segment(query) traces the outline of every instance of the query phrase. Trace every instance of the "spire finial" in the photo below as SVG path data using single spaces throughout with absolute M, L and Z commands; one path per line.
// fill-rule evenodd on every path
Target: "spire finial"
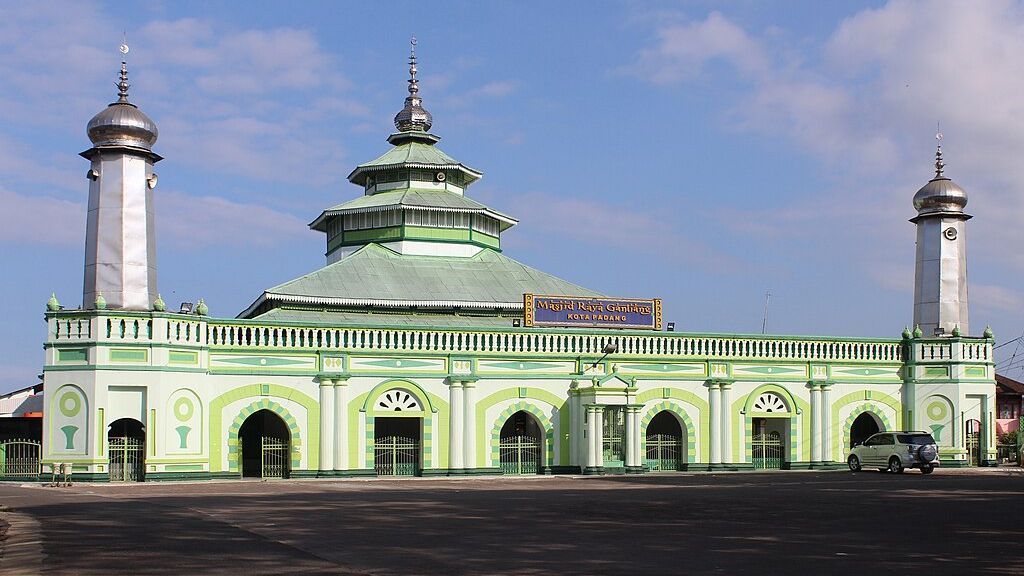
M 945 165 L 943 161 L 941 143 L 943 136 L 941 132 L 939 123 L 937 121 L 937 131 L 935 136 L 937 143 L 936 157 L 935 164 L 936 173 L 935 178 L 943 178 L 943 170 Z
M 118 103 L 128 103 L 128 89 L 130 86 L 127 81 L 128 72 L 127 71 L 126 60 L 122 58 L 120 75 L 120 79 L 117 85 L 118 89 Z M 119 50 L 125 59 L 129 51 L 129 47 L 125 41 L 119 46 Z
M 409 87 L 409 92 L 411 96 L 416 96 L 418 93 L 418 80 L 416 79 L 417 69 L 416 63 L 417 61 L 415 51 L 417 40 L 415 36 L 411 36 L 410 43 L 411 48 L 409 60 L 409 70 L 410 74 Z
M 418 94 L 419 90 L 417 77 L 417 59 L 415 51 L 418 40 L 413 36 L 410 40 L 409 72 L 408 89 L 409 94 L 405 99 L 405 107 L 395 116 L 395 124 L 400 132 L 426 132 L 431 128 L 432 116 L 422 106 L 422 101 Z

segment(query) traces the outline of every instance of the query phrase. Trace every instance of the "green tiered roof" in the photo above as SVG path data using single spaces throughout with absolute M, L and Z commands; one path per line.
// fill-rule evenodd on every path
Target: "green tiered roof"
M 512 224 L 518 222 L 513 218 L 465 196 L 441 190 L 415 189 L 414 188 L 383 192 L 357 198 L 329 208 L 310 224 L 310 228 L 321 231 L 325 229 L 327 218 L 341 214 L 373 211 L 377 209 L 404 207 L 435 208 L 473 212 L 483 212 Z
M 466 258 L 403 255 L 376 244 L 369 244 L 349 256 L 309 274 L 266 290 L 240 317 L 252 317 L 261 315 L 271 308 L 283 305 L 295 305 L 304 307 L 361 309 L 382 308 L 408 308 L 490 310 L 517 310 L 521 308 L 523 293 L 593 296 L 600 294 L 530 267 L 490 249 L 484 249 L 474 256 Z
M 363 196 L 325 210 L 309 227 L 328 234 L 328 259 L 338 247 L 345 246 L 346 253 L 319 270 L 267 290 L 238 317 L 346 323 L 454 326 L 486 326 L 504 322 L 523 308 L 523 293 L 582 296 L 596 296 L 600 294 L 517 262 L 497 251 L 499 233 L 516 224 L 516 220 L 464 196 L 465 188 L 482 176 L 436 148 L 439 137 L 429 133 L 433 117 L 423 108 L 416 78 L 415 56 L 410 58 L 409 96 L 394 121 L 398 132 L 387 138 L 393 148 L 375 160 L 357 166 L 348 179 L 366 189 Z M 351 240 L 344 226 L 348 216 L 385 210 L 411 213 L 435 211 L 471 213 L 472 223 L 462 220 L 457 228 L 419 222 L 409 226 L 404 213 L 397 224 L 353 225 Z M 407 240 L 424 244 L 465 245 L 461 253 L 434 248 L 418 251 L 386 247 L 379 242 L 399 242 Z M 465 238 L 429 234 L 434 227 L 440 232 L 465 231 Z M 393 188 L 376 191 L 383 182 Z

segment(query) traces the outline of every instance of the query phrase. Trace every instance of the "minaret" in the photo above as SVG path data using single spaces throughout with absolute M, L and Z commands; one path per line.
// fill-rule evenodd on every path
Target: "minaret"
M 158 181 L 152 166 L 162 158 L 151 150 L 158 136 L 157 126 L 150 118 L 129 101 L 126 62 L 122 61 L 118 91 L 118 100 L 92 118 L 87 125 L 87 133 L 94 147 L 80 154 L 91 162 L 87 176 L 90 182 L 87 221 L 83 299 L 84 308 L 104 307 L 139 310 L 150 310 L 157 297 L 156 253 L 152 191 Z M 121 45 L 121 52 L 126 55 L 129 46 Z
M 966 258 L 966 221 L 972 217 L 964 212 L 968 199 L 964 190 L 943 174 L 944 166 L 941 145 L 942 133 L 938 133 L 935 166 L 935 176 L 914 195 L 913 203 L 919 214 L 910 221 L 917 225 L 915 277 L 914 322 L 926 336 L 951 335 L 956 328 L 960 334 L 968 335 L 968 292 Z

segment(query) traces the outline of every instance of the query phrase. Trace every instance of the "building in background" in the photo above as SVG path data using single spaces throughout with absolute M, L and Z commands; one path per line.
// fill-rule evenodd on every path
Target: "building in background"
M 943 174 L 940 148 L 934 177 L 914 197 L 918 230 L 914 327 L 897 338 L 851 338 L 662 332 L 659 301 L 611 298 L 517 262 L 502 251 L 501 239 L 518 221 L 471 198 L 470 188 L 483 174 L 442 152 L 419 93 L 413 54 L 407 95 L 384 155 L 356 167 L 348 178 L 363 194 L 325 210 L 309 225 L 326 236 L 326 266 L 265 290 L 235 319 L 209 317 L 204 301 L 170 312 L 156 290 L 154 194 L 157 126 L 129 100 L 126 66 L 122 66 L 118 99 L 88 122 L 89 197 L 83 306 L 65 310 L 54 297 L 47 304 L 48 333 L 44 371 L 44 461 L 75 463 L 77 478 L 100 480 L 314 476 L 581 473 L 638 473 L 689 469 L 824 468 L 844 465 L 850 447 L 876 431 L 920 429 L 935 435 L 944 467 L 996 463 L 996 394 L 991 332 L 968 337 L 965 237 L 967 195 Z

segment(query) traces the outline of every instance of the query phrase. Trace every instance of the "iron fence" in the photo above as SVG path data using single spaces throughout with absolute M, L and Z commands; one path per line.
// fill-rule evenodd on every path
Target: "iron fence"
M 41 452 L 41 442 L 37 440 L 23 439 L 13 439 L 0 442 L 0 480 L 37 480 L 41 472 L 40 456 Z

